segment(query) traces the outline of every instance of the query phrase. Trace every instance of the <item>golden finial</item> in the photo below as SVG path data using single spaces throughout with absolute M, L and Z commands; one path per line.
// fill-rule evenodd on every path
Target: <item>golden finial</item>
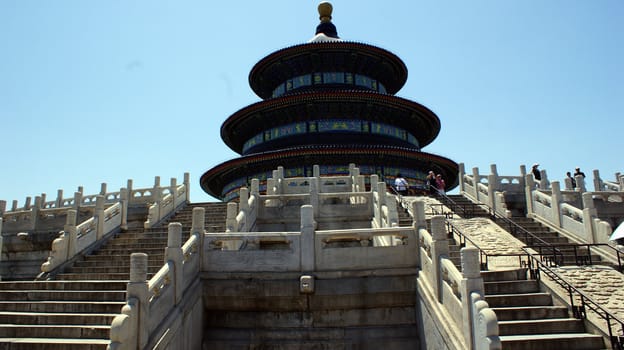
M 333 9 L 332 4 L 326 1 L 322 1 L 318 6 L 318 11 L 320 16 L 319 19 L 320 19 L 322 23 L 329 22 L 330 22 L 332 18 L 331 16 Z

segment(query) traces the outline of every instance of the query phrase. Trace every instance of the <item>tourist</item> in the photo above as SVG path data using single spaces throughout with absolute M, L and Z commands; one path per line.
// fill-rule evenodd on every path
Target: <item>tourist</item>
M 408 194 L 408 190 L 409 186 L 407 181 L 402 177 L 401 173 L 397 173 L 394 184 L 396 190 L 400 195 L 404 196 Z
M 571 182 L 571 185 L 572 189 L 576 188 L 576 181 L 574 177 L 572 177 L 570 172 L 569 171 L 567 172 L 566 173 L 567 178 L 569 178 Z
M 579 176 L 579 175 L 583 177 L 583 179 L 585 178 L 585 174 L 580 169 L 580 167 L 576 167 L 575 170 L 574 177 Z
M 427 176 L 426 179 L 426 188 L 427 192 L 431 195 L 435 195 L 436 189 L 437 188 L 436 181 L 436 177 L 434 172 L 433 171 L 429 171 Z
M 532 167 L 532 172 L 534 179 L 537 184 L 537 187 L 539 187 L 541 180 L 541 173 L 538 167 L 539 167 L 539 165 L 538 163 L 534 163 Z
M 437 190 L 441 195 L 445 194 L 445 182 L 440 173 L 439 175 L 436 175 L 436 186 Z

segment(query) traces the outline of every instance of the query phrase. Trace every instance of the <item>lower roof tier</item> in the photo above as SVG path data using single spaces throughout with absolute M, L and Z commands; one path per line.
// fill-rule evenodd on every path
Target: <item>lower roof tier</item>
M 297 147 L 270 152 L 253 154 L 230 160 L 220 164 L 203 174 L 200 179 L 200 184 L 203 190 L 214 197 L 224 200 L 229 200 L 237 197 L 239 188 L 248 185 L 253 178 L 259 178 L 262 192 L 267 179 L 278 166 L 284 167 L 286 176 L 312 176 L 313 165 L 320 165 L 321 175 L 341 175 L 348 174 L 349 164 L 354 163 L 359 168 L 362 175 L 376 174 L 388 183 L 400 172 L 411 185 L 417 187 L 424 185 L 426 176 L 429 171 L 433 171 L 437 174 L 441 174 L 446 181 L 448 191 L 458 185 L 458 164 L 447 158 L 407 148 L 383 146 L 354 145 L 331 146 Z

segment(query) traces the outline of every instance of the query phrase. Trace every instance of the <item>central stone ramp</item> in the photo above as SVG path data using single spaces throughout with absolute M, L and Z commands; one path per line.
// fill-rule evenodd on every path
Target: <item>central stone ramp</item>
M 204 280 L 205 327 L 203 347 L 207 349 L 386 349 L 418 349 L 420 345 L 419 334 L 420 322 L 416 308 L 417 298 L 415 270 L 392 271 L 361 271 L 357 273 L 341 272 L 333 276 L 316 275 L 314 293 L 307 294 L 300 291 L 299 274 L 281 274 L 280 276 L 269 274 L 238 276 L 237 280 L 229 276 L 212 276 Z

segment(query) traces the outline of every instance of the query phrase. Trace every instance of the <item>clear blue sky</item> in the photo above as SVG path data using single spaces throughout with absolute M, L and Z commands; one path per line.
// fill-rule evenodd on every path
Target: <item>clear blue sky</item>
M 0 0 L 0 127 L 1 143 L 0 199 L 23 201 L 44 192 L 55 199 L 57 189 L 63 189 L 67 198 L 81 185 L 89 195 L 98 192 L 102 182 L 108 183 L 109 191 L 118 190 L 131 177 L 136 187 L 150 187 L 158 174 L 165 185 L 172 176 L 181 180 L 184 172 L 191 173 L 191 195 L 194 202 L 215 200 L 201 191 L 198 178 L 211 167 L 238 156 L 220 141 L 220 123 L 237 110 L 260 100 L 248 86 L 248 72 L 257 61 L 273 51 L 310 40 L 318 23 L 317 0 L 235 1 L 206 1 L 114 0 L 100 1 L 62 0 L 50 1 Z M 378 45 L 402 57 L 410 71 L 406 86 L 396 95 L 422 103 L 440 116 L 442 127 L 439 137 L 423 150 L 465 163 L 468 170 L 476 166 L 485 174 L 492 163 L 498 164 L 500 175 L 519 175 L 519 165 L 539 162 L 551 179 L 560 180 L 577 165 L 589 175 L 592 169 L 599 169 L 604 178 L 613 179 L 615 172 L 624 172 L 622 149 L 624 86 L 624 0 L 414 1 L 334 0 L 333 20 L 342 39 Z

